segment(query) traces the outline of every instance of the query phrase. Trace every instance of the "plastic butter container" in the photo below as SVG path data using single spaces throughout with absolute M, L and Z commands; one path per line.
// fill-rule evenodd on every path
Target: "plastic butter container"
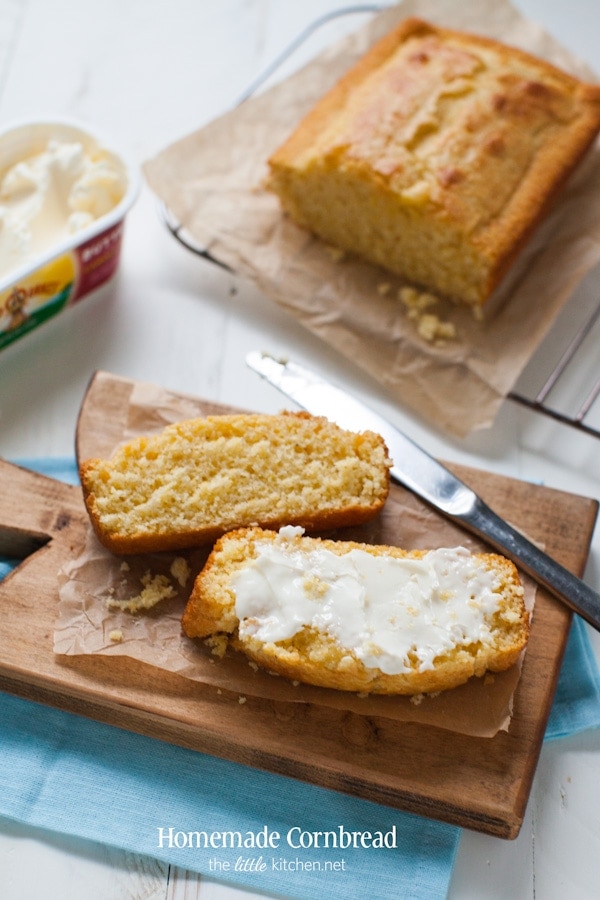
M 0 350 L 91 293 L 113 277 L 119 262 L 125 216 L 135 200 L 139 189 L 139 173 L 96 135 L 74 123 L 60 120 L 18 124 L 0 132 Z

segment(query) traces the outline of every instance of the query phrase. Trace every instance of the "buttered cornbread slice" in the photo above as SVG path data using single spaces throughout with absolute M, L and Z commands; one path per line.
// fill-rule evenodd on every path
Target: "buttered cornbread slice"
M 101 542 L 115 553 L 138 553 L 182 549 L 207 544 L 233 528 L 254 524 L 275 528 L 294 523 L 312 531 L 361 524 L 379 513 L 388 495 L 390 459 L 383 438 L 372 432 L 355 433 L 340 428 L 324 418 L 292 412 L 277 415 L 235 414 L 193 419 L 167 426 L 160 434 L 137 438 L 120 447 L 109 460 L 91 459 L 81 463 L 80 474 L 85 503 L 93 526 Z
M 515 664 L 528 639 L 529 619 L 518 574 L 512 562 L 496 554 L 473 554 L 461 547 L 418 551 L 306 537 L 299 528 L 286 527 L 277 532 L 254 528 L 237 530 L 220 538 L 196 581 L 183 617 L 184 632 L 193 639 L 227 634 L 231 644 L 263 668 L 296 681 L 339 690 L 383 694 L 417 694 L 448 690 L 488 671 L 501 672 Z
M 417 19 L 407 19 L 375 45 L 309 113 L 285 143 L 270 157 L 268 185 L 278 196 L 284 211 L 327 243 L 382 266 L 435 293 L 475 307 L 484 303 L 504 276 L 566 180 L 591 145 L 600 128 L 600 86 L 586 84 L 539 59 L 489 39 L 434 26 Z

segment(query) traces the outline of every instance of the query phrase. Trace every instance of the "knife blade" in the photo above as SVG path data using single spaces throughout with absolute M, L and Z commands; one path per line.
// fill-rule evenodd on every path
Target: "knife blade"
M 465 483 L 381 415 L 317 374 L 289 360 L 280 360 L 268 354 L 254 351 L 245 356 L 247 365 L 303 409 L 315 415 L 322 415 L 345 429 L 356 431 L 370 430 L 380 434 L 385 441 L 393 464 L 390 470 L 391 479 L 407 488 L 451 520 L 486 541 L 499 552 L 506 556 L 558 599 L 600 631 L 600 594 L 538 547 L 496 513 Z

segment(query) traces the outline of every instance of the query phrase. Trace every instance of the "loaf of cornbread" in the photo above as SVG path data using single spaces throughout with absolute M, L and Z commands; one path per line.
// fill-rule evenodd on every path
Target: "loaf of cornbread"
M 382 39 L 321 99 L 269 161 L 268 187 L 278 195 L 283 210 L 329 245 L 354 253 L 438 295 L 481 308 L 501 281 L 600 130 L 600 86 L 585 84 L 542 60 L 487 38 L 437 27 L 411 17 Z
M 472 554 L 460 547 L 426 551 L 406 551 L 399 548 L 310 538 L 297 528 L 284 528 L 277 532 L 250 527 L 227 534 L 218 540 L 195 584 L 183 616 L 183 630 L 191 639 L 228 634 L 231 645 L 248 656 L 258 666 L 296 681 L 339 690 L 383 694 L 418 694 L 448 690 L 488 671 L 501 672 L 515 664 L 528 639 L 529 619 L 518 574 L 512 562 L 495 554 Z
M 137 438 L 120 447 L 110 460 L 89 459 L 79 466 L 85 503 L 93 526 L 100 541 L 113 552 L 123 554 L 183 549 L 207 544 L 233 528 L 253 524 L 276 528 L 286 524 L 298 524 L 310 531 L 355 525 L 369 520 L 380 511 L 388 495 L 390 462 L 384 440 L 373 432 L 354 433 L 340 428 L 325 418 L 292 412 L 276 415 L 236 414 L 186 420 L 166 427 L 160 434 Z

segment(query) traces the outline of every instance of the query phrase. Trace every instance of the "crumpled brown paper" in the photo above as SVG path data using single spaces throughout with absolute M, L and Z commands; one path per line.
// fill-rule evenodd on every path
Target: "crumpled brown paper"
M 117 557 L 101 546 L 90 528 L 85 543 L 59 573 L 59 606 L 54 638 L 54 653 L 71 656 L 93 654 L 126 656 L 224 691 L 288 702 L 305 702 L 400 720 L 419 722 L 478 737 L 492 737 L 500 730 L 509 729 L 513 698 L 520 676 L 520 664 L 505 673 L 473 680 L 452 691 L 420 698 L 363 696 L 297 684 L 252 667 L 245 656 L 229 649 L 223 658 L 214 653 L 211 642 L 188 639 L 181 631 L 181 617 L 195 577 L 206 560 L 209 550 Z M 412 548 L 429 548 L 463 545 L 475 551 L 486 549 L 480 542 L 435 513 L 409 492 L 393 485 L 382 514 L 366 525 L 334 533 L 347 539 Z M 118 443 L 141 434 L 150 434 L 179 419 L 205 414 L 201 402 L 141 382 L 133 387 L 126 413 L 122 416 Z M 144 577 L 160 576 L 173 594 L 150 609 L 136 614 L 108 605 L 115 601 L 126 602 L 140 594 Z M 189 576 L 182 584 L 171 569 L 175 560 L 185 559 L 189 567 Z M 533 610 L 536 585 L 529 579 L 523 578 L 528 609 Z
M 277 199 L 262 188 L 268 158 L 313 104 L 374 41 L 405 16 L 416 15 L 439 24 L 492 36 L 541 56 L 589 81 L 595 77 L 538 26 L 528 21 L 505 0 L 404 0 L 279 84 L 169 147 L 144 166 L 148 183 L 192 240 L 235 272 L 247 277 L 315 334 L 378 380 L 401 405 L 410 407 L 442 430 L 461 437 L 492 423 L 502 403 L 579 282 L 600 261 L 600 145 L 596 147 L 564 191 L 553 210 L 490 305 L 484 321 L 477 322 L 470 311 L 442 302 L 435 311 L 442 320 L 454 322 L 459 337 L 438 347 L 421 338 L 396 297 L 402 281 L 370 265 L 348 258 L 336 261 L 326 247 L 282 216 Z

